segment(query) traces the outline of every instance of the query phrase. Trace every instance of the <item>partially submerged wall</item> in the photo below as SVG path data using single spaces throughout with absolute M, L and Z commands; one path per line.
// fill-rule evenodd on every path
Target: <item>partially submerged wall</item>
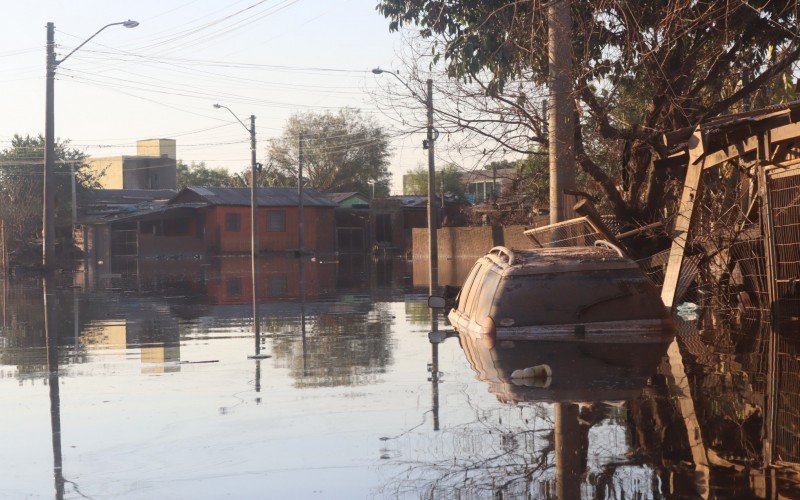
M 519 225 L 503 227 L 497 226 L 453 227 L 440 228 L 437 232 L 439 259 L 450 259 L 460 257 L 469 257 L 476 258 L 488 252 L 492 247 L 500 245 L 512 248 L 531 248 L 531 243 L 523 233 L 526 227 Z M 427 259 L 428 253 L 428 241 L 427 228 L 414 228 L 412 232 L 413 236 L 413 259 Z

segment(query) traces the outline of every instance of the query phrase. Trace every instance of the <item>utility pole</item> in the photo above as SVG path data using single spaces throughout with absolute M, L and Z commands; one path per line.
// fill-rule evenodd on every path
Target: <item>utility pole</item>
M 298 232 L 299 230 L 298 242 L 299 246 L 298 253 L 301 257 L 304 250 L 304 210 L 303 187 L 304 146 L 304 140 L 303 133 L 299 131 L 298 138 L 298 198 L 299 202 L 298 219 Z
M 2 245 L 2 249 L 0 252 L 0 259 L 2 259 L 2 270 L 6 275 L 8 272 L 8 267 L 6 247 L 5 228 L 5 220 L 0 218 L 0 245 Z
M 437 134 L 433 125 L 433 80 L 428 78 L 426 99 L 427 115 L 427 138 L 423 143 L 423 149 L 428 149 L 428 203 L 427 207 L 428 213 L 429 271 L 429 294 L 433 295 L 438 287 L 438 251 L 437 234 L 438 224 L 437 207 L 434 199 L 436 190 L 435 181 L 435 154 L 434 145 Z M 388 72 L 412 93 L 417 98 L 417 93 L 396 73 Z M 377 75 L 385 73 L 387 71 L 375 67 L 371 72 Z
M 72 224 L 73 232 L 77 221 L 77 215 L 76 176 L 75 166 L 74 163 L 70 163 L 71 187 L 71 197 L 72 204 L 71 206 Z
M 492 188 L 492 194 L 493 202 L 497 202 L 498 196 L 496 192 L 497 182 L 497 169 L 496 165 L 493 165 L 492 168 L 493 175 Z
M 55 264 L 55 236 L 54 213 L 55 191 L 54 176 L 55 152 L 54 113 L 54 78 L 57 67 L 106 28 L 119 25 L 129 28 L 136 28 L 140 23 L 130 20 L 121 22 L 109 23 L 101 28 L 58 61 L 55 54 L 54 25 L 51 21 L 47 23 L 46 64 L 45 141 L 45 152 L 43 177 L 42 224 L 43 249 L 42 262 L 45 273 L 52 272 Z
M 54 205 L 55 189 L 53 176 L 55 157 L 54 118 L 54 77 L 57 64 L 55 55 L 54 26 L 53 22 L 47 22 L 46 62 L 45 149 L 43 184 L 43 218 L 42 222 L 43 252 L 43 268 L 46 273 L 52 272 L 54 264 L 55 251 Z
M 260 335 L 259 292 L 258 266 L 259 238 L 257 187 L 257 177 L 258 171 L 256 141 L 255 116 L 251 114 L 250 119 L 251 167 L 251 264 L 252 290 L 253 312 L 253 325 L 255 340 L 255 355 L 260 357 L 261 340 Z
M 438 247 L 437 236 L 438 222 L 437 207 L 435 201 L 435 152 L 434 148 L 435 136 L 433 121 L 433 79 L 427 79 L 427 137 L 426 146 L 428 150 L 428 219 L 429 241 L 429 295 L 433 295 L 438 287 Z
M 550 223 L 562 222 L 566 217 L 567 207 L 564 198 L 564 190 L 575 190 L 574 111 L 571 38 L 572 26 L 570 7 L 570 0 L 554 0 L 548 3 L 547 12 L 548 30 L 549 98 L 549 169 L 550 193 Z

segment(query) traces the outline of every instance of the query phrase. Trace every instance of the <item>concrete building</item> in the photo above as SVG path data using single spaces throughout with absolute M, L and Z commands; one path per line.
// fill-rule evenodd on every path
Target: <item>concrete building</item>
M 465 194 L 466 200 L 472 204 L 481 204 L 494 198 L 501 198 L 506 190 L 511 184 L 517 175 L 515 168 L 498 168 L 493 170 L 488 169 L 464 171 L 459 174 L 460 178 Z M 406 173 L 403 177 L 403 192 L 409 195 L 423 195 L 426 193 L 409 193 L 413 175 Z
M 371 248 L 410 256 L 412 249 L 412 228 L 427 228 L 427 196 L 391 196 L 373 200 L 370 206 L 371 222 Z M 452 197 L 446 196 L 443 205 L 440 198 L 436 197 L 436 203 L 438 208 L 439 226 L 457 226 L 463 223 L 462 211 L 467 205 L 465 201 Z
M 516 174 L 516 170 L 512 168 L 499 168 L 494 170 L 478 170 L 467 172 L 462 175 L 462 179 L 465 185 L 465 189 L 467 200 L 473 204 L 481 204 L 493 198 L 500 198 L 507 187 L 509 187 Z
M 337 204 L 334 212 L 336 228 L 336 248 L 338 253 L 365 253 L 369 251 L 370 235 L 370 200 L 365 196 L 356 192 L 335 193 L 323 193 L 328 199 Z
M 176 140 L 171 139 L 148 139 L 137 141 L 137 154 L 94 158 L 86 160 L 92 172 L 96 175 L 102 188 L 107 189 L 175 189 L 177 184 Z

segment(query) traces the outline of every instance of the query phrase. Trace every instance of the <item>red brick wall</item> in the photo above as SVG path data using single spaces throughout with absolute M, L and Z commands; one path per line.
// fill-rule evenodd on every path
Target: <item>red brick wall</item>
M 205 209 L 206 225 L 206 242 L 213 253 L 246 253 L 250 251 L 250 208 L 239 206 L 216 206 Z M 299 244 L 298 217 L 298 207 L 259 207 L 259 251 L 264 252 L 279 252 L 297 249 Z M 304 230 L 306 247 L 319 253 L 333 253 L 335 249 L 335 228 L 333 207 L 304 207 Z M 283 211 L 285 215 L 285 231 L 277 232 L 267 231 L 267 212 Z M 241 223 L 239 232 L 225 231 L 225 216 L 232 213 L 239 213 Z

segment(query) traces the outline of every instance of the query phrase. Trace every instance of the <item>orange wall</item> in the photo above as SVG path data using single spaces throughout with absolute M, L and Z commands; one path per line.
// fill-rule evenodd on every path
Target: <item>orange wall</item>
M 214 253 L 245 253 L 250 251 L 250 208 L 241 206 L 215 206 L 206 209 L 206 242 Z M 293 250 L 298 248 L 298 207 L 273 208 L 269 207 L 259 207 L 259 251 L 264 252 Z M 333 208 L 304 207 L 304 218 L 305 247 L 321 253 L 331 253 L 335 251 L 335 228 Z M 271 211 L 284 211 L 286 224 L 283 232 L 267 232 L 267 213 Z M 239 213 L 241 221 L 240 231 L 235 232 L 225 231 L 225 216 L 230 213 Z

